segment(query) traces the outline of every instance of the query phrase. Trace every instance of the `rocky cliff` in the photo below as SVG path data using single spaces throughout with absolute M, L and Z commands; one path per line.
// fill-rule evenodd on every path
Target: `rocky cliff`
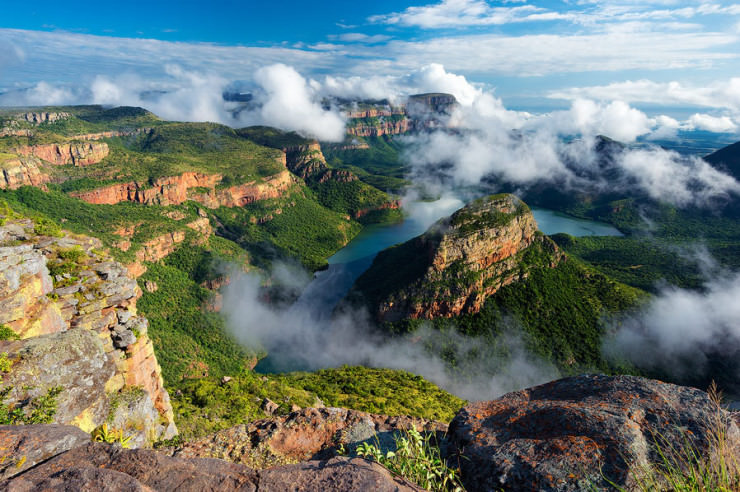
M 133 443 L 139 446 L 176 434 L 171 405 L 151 343 L 147 335 L 148 321 L 136 314 L 136 301 L 142 293 L 134 280 L 129 277 L 124 267 L 106 257 L 98 240 L 69 234 L 49 235 L 31 221 L 6 211 L 0 218 L 0 321 L 21 339 L 0 341 L 0 350 L 11 362 L 10 370 L 2 375 L 2 388 L 10 388 L 2 400 L 4 405 L 24 411 L 29 403 L 59 387 L 54 423 L 75 425 L 88 432 L 105 423 L 133 436 Z
M 64 112 L 28 112 L 17 115 L 18 120 L 27 122 L 36 125 L 43 123 L 52 123 L 70 118 L 70 113 Z
M 473 202 L 449 217 L 439 221 L 424 234 L 405 243 L 381 252 L 368 270 L 359 278 L 349 298 L 366 302 L 379 320 L 394 322 L 403 319 L 446 317 L 479 311 L 486 299 L 503 286 L 527 277 L 531 255 L 538 256 L 538 262 L 553 268 L 563 257 L 556 245 L 548 238 L 537 232 L 537 225 L 528 207 L 514 195 L 496 195 Z
M 16 189 L 22 186 L 35 186 L 44 188 L 46 183 L 50 183 L 50 176 L 42 171 L 42 163 L 37 157 L 9 156 L 4 159 L 0 155 L 0 189 Z
M 56 165 L 65 165 L 84 166 L 98 163 L 108 156 L 109 150 L 107 143 L 96 142 L 94 143 L 79 143 L 49 144 L 18 147 L 12 151 L 21 156 L 34 156 L 46 162 Z
M 177 205 L 189 200 L 197 201 L 210 208 L 242 206 L 256 201 L 280 197 L 294 183 L 287 170 L 259 181 L 252 181 L 242 184 L 224 188 L 216 188 L 224 177 L 218 174 L 207 174 L 192 172 L 187 172 L 177 176 L 159 178 L 150 186 L 135 182 L 122 183 L 87 191 L 72 193 L 71 195 L 93 204 L 114 204 L 126 201 L 152 205 Z

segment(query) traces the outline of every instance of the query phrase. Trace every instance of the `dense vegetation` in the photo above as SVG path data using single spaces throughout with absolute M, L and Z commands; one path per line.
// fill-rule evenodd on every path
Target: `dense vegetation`
M 381 190 L 398 193 L 410 184 L 406 179 L 407 167 L 401 163 L 402 144 L 389 135 L 381 137 L 348 137 L 344 143 L 335 145 L 329 144 L 323 146 L 325 156 L 329 164 L 336 168 L 351 170 L 363 181 Z M 368 144 L 368 148 L 350 148 L 364 143 Z
M 320 401 L 327 406 L 334 406 L 390 415 L 408 415 L 448 422 L 464 402 L 418 376 L 404 371 L 345 366 L 337 369 L 326 369 L 311 373 L 301 372 L 296 373 L 261 375 L 251 372 L 243 372 L 226 383 L 214 377 L 185 381 L 177 386 L 182 395 L 174 400 L 175 410 L 179 429 L 185 438 L 202 435 L 243 422 L 267 416 L 259 407 L 266 397 L 279 404 L 279 413 L 288 413 L 292 405 L 303 407 L 314 406 Z

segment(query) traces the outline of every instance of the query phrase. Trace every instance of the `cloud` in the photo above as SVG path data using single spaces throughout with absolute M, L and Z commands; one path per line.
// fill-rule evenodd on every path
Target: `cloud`
M 737 125 L 729 117 L 725 116 L 717 117 L 705 114 L 700 114 L 698 113 L 691 116 L 688 120 L 688 125 L 689 129 L 695 129 L 704 130 L 717 133 L 731 133 L 737 131 Z
M 231 333 L 240 342 L 251 347 L 264 346 L 278 370 L 311 370 L 348 364 L 408 370 L 421 375 L 445 389 L 463 398 L 476 399 L 497 397 L 507 392 L 552 380 L 558 376 L 557 371 L 549 364 L 527 353 L 521 338 L 514 329 L 500 336 L 496 342 L 506 349 L 507 356 L 503 356 L 477 339 L 450 332 L 442 332 L 428 328 L 419 329 L 410 336 L 390 338 L 379 333 L 364 311 L 350 310 L 332 318 L 314 309 L 321 299 L 302 299 L 290 306 L 270 306 L 260 300 L 260 278 L 236 272 L 232 281 L 224 293 L 224 310 Z M 437 355 L 443 346 L 447 357 L 454 356 L 460 365 L 455 371 Z
M 327 141 L 340 141 L 344 138 L 345 130 L 345 120 L 338 112 L 325 110 L 315 101 L 311 88 L 305 79 L 294 68 L 281 64 L 276 64 L 259 69 L 255 75 L 255 80 L 261 87 L 267 96 L 258 112 L 261 123 L 271 126 L 292 130 Z M 254 113 L 246 115 L 243 119 L 248 122 Z
M 383 42 L 388 41 L 391 37 L 387 35 L 378 34 L 374 35 L 369 35 L 362 33 L 352 32 L 354 33 L 345 33 L 338 35 L 330 35 L 328 39 L 337 39 L 344 42 L 353 42 L 369 44 L 374 44 Z
M 414 26 L 428 29 L 452 27 L 494 25 L 499 25 L 511 23 L 544 20 L 554 20 L 562 17 L 558 13 L 530 5 L 526 5 L 511 7 L 491 7 L 487 2 L 480 0 L 444 0 L 439 3 L 420 6 L 409 7 L 401 12 L 373 16 L 367 19 L 371 22 L 405 26 Z
M 641 312 L 619 321 L 612 336 L 605 342 L 604 351 L 609 357 L 627 359 L 641 368 L 665 370 L 677 376 L 702 377 L 712 359 L 722 356 L 736 356 L 740 347 L 740 305 L 737 301 L 740 291 L 740 273 L 726 273 L 706 282 L 701 292 L 669 286 L 662 289 Z M 727 377 L 735 380 L 739 374 L 728 374 Z
M 624 81 L 601 86 L 578 87 L 548 92 L 548 97 L 558 99 L 566 99 L 570 100 L 584 98 L 599 100 L 620 100 L 632 103 L 638 102 L 674 106 L 696 106 L 731 110 L 740 115 L 740 78 L 735 77 L 722 81 L 717 81 L 703 87 L 688 85 L 677 81 L 665 82 L 656 82 L 645 79 L 634 81 Z

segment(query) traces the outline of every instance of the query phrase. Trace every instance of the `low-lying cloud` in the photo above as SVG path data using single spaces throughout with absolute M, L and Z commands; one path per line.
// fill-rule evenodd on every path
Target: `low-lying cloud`
M 441 332 L 425 327 L 408 336 L 392 338 L 378 333 L 365 310 L 350 310 L 334 317 L 316 310 L 316 299 L 303 299 L 290 306 L 271 305 L 260 298 L 260 277 L 236 273 L 224 296 L 224 309 L 230 331 L 236 339 L 249 347 L 265 347 L 276 370 L 312 370 L 349 364 L 407 370 L 421 375 L 445 389 L 463 398 L 474 399 L 493 398 L 510 391 L 542 383 L 557 378 L 558 374 L 554 367 L 528 353 L 515 329 L 501 336 L 489 347 L 480 340 L 451 332 Z M 454 372 L 440 356 L 443 346 L 447 358 L 454 357 L 461 365 Z
M 740 305 L 737 301 L 740 297 L 740 272 L 722 274 L 706 282 L 702 290 L 696 291 L 669 286 L 662 289 L 639 313 L 619 321 L 612 337 L 605 340 L 604 351 L 606 355 L 618 359 L 625 359 L 644 369 L 657 370 L 680 377 L 698 379 L 705 376 L 712 358 L 735 358 L 740 350 Z M 739 374 L 726 374 L 725 377 L 735 380 Z

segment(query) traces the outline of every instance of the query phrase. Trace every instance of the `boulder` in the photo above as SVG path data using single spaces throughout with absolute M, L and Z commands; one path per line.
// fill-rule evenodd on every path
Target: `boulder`
M 244 464 L 257 469 L 309 460 L 326 459 L 333 457 L 340 445 L 349 451 L 364 441 L 375 443 L 376 437 L 384 449 L 393 446 L 393 437 L 397 431 L 414 427 L 420 431 L 437 432 L 441 435 L 446 429 L 446 425 L 437 422 L 408 417 L 391 417 L 340 408 L 305 408 L 288 415 L 259 420 L 220 431 L 212 435 L 192 441 L 173 451 L 174 455 L 180 457 L 213 457 Z
M 721 426 L 730 442 L 740 442 L 740 431 L 728 412 L 722 410 L 702 391 L 632 376 L 583 375 L 559 380 L 543 385 L 508 394 L 496 400 L 472 403 L 461 409 L 451 423 L 448 436 L 458 453 L 464 483 L 469 491 L 508 490 L 614 490 L 610 482 L 630 490 L 635 487 L 635 477 L 651 463 L 660 462 L 659 449 L 666 451 L 672 446 L 690 445 L 699 456 L 709 456 L 712 429 Z
M 412 492 L 422 490 L 402 479 L 394 477 L 380 465 L 360 459 L 334 458 L 327 461 L 311 461 L 294 465 L 283 466 L 259 472 L 245 466 L 215 459 L 187 459 L 170 457 L 152 450 L 126 450 L 117 446 L 100 443 L 89 443 L 58 455 L 12 478 L 0 482 L 0 489 L 16 492 L 42 490 L 71 491 L 87 490 L 104 491 L 201 491 L 206 490 L 335 492 L 376 490 L 380 492 Z
M 27 425 L 0 426 L 0 479 L 8 478 L 23 472 L 35 465 L 71 449 L 88 444 L 91 439 L 91 435 L 76 427 L 64 425 L 50 425 L 36 424 Z
M 310 461 L 302 463 L 277 467 L 260 472 L 259 487 L 260 492 L 277 492 L 292 491 L 315 492 L 373 491 L 382 492 L 410 492 L 423 490 L 402 479 L 392 476 L 388 470 L 378 464 L 356 458 L 337 457 L 326 461 Z

